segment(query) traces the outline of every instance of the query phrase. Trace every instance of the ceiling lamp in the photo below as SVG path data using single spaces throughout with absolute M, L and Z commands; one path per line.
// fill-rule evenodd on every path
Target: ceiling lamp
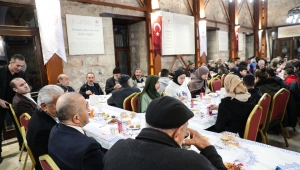
M 289 23 L 296 23 L 298 18 L 300 14 L 300 7 L 295 7 L 297 8 L 294 8 L 288 11 L 286 22 Z M 299 18 L 298 23 L 300 20 Z

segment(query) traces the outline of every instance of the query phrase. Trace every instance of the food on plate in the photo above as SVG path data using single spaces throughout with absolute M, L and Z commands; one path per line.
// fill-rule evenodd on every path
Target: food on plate
M 222 132 L 221 135 L 221 140 L 227 141 L 235 139 L 236 134 L 235 133 L 227 132 Z
M 105 116 L 105 112 L 101 112 L 100 114 L 101 116 Z
M 224 163 L 225 167 L 229 170 L 244 170 L 245 169 L 243 164 L 241 163 L 235 164 L 237 163 Z
M 109 116 L 104 116 L 104 120 L 108 120 Z
M 134 128 L 134 125 L 130 125 L 129 128 Z
M 114 118 L 107 123 L 117 123 L 118 121 L 118 119 Z
M 225 145 L 229 146 L 233 146 L 238 147 L 239 146 L 239 142 L 235 140 L 230 140 L 228 141 L 224 141 Z
M 113 118 L 113 119 L 117 117 L 113 115 L 110 117 Z
M 135 128 L 136 126 L 136 128 L 140 128 L 140 124 L 136 124 Z
M 131 112 L 130 115 L 132 118 L 136 116 L 136 112 Z
M 129 115 L 125 112 L 121 112 L 123 113 L 120 113 L 120 117 L 123 118 L 127 118 L 128 116 Z

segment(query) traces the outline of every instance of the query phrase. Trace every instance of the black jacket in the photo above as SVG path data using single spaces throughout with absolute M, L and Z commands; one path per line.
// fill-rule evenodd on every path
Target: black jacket
M 272 97 L 282 88 L 281 85 L 276 79 L 272 78 L 268 78 L 268 79 L 261 81 L 257 82 L 255 86 L 255 87 L 260 89 L 260 90 L 264 95 L 264 93 L 268 93 Z
M 7 82 L 7 74 L 8 66 L 6 65 L 2 66 L 0 66 L 0 98 L 3 99 L 4 99 L 5 95 L 5 93 Z M 25 73 L 22 71 L 21 71 L 18 73 L 18 77 L 23 78 L 25 81 Z M 12 101 L 7 101 L 10 102 Z
M 122 88 L 116 90 L 112 92 L 112 96 L 107 100 L 107 104 L 113 106 L 115 106 L 119 108 L 123 109 L 123 103 L 125 99 L 126 98 L 130 95 L 135 92 L 140 92 L 140 89 L 138 88 L 131 87 L 128 85 L 123 85 Z
M 218 114 L 217 119 L 215 125 L 207 130 L 208 130 L 216 132 L 230 131 L 228 132 L 239 133 L 239 137 L 243 137 L 247 119 L 255 105 L 256 104 L 252 103 L 249 99 L 247 102 L 242 102 L 236 99 L 231 100 L 231 97 L 226 97 L 222 99 L 220 105 L 219 103 Z
M 114 90 L 114 86 L 116 85 L 114 77 L 109 77 L 111 78 L 107 79 L 105 89 L 106 95 L 110 93 Z
M 85 84 L 81 86 L 80 91 L 79 90 L 80 94 L 82 94 L 83 95 L 85 99 L 89 98 L 89 95 L 86 94 L 88 84 L 87 86 L 87 83 L 85 83 Z M 100 95 L 103 95 L 103 92 L 99 84 L 98 83 L 94 83 L 94 85 L 99 91 Z
M 253 102 L 251 103 L 257 104 L 260 99 L 262 96 L 262 94 L 259 88 L 254 88 L 256 87 L 249 89 L 248 90 L 248 91 L 251 95 L 250 100 Z
M 149 128 L 144 128 L 136 138 L 137 139 L 132 139 L 120 140 L 105 154 L 104 159 L 104 169 L 107 170 L 197 170 L 226 169 L 223 163 L 222 158 L 218 154 L 213 146 L 209 146 L 202 150 L 200 154 L 194 151 L 182 149 L 171 137 L 164 133 L 158 130 Z
M 28 124 L 28 129 L 26 138 L 28 142 L 28 145 L 31 150 L 34 157 L 36 161 L 36 167 L 34 167 L 38 170 L 42 169 L 40 164 L 38 160 L 39 160 L 39 156 L 43 155 L 44 154 L 48 154 L 48 141 L 50 133 L 51 130 L 53 126 L 57 124 L 57 123 L 53 118 L 43 111 L 39 109 L 34 112 Z
M 60 169 L 68 170 L 66 169 L 73 170 L 103 170 L 103 158 L 104 154 L 103 154 L 101 145 L 94 139 L 87 136 L 78 131 L 78 130 L 60 123 L 52 128 L 49 139 L 49 143 L 48 147 L 49 155 L 54 161 Z

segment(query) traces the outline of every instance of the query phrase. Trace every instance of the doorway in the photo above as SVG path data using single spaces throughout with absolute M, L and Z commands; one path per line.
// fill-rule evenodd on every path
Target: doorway
M 116 68 L 120 68 L 122 74 L 126 74 L 129 75 L 131 69 L 130 64 L 130 56 L 129 41 L 128 30 L 128 26 L 118 26 L 114 25 L 113 30 L 114 28 L 114 37 L 115 55 L 115 62 Z
M 276 43 L 276 45 L 272 46 L 275 48 L 271 51 L 277 55 L 272 57 L 276 57 L 279 56 L 283 57 L 287 56 L 288 60 L 290 60 L 294 58 L 300 58 L 300 37 L 295 37 L 291 38 L 283 38 L 275 40 L 274 40 Z

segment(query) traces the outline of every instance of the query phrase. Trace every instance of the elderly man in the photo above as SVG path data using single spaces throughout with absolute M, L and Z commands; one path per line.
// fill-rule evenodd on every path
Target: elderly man
M 125 170 L 129 169 L 134 170 L 164 170 L 168 169 L 173 170 L 181 170 L 185 169 L 190 170 L 196 170 L 203 169 L 207 170 L 214 169 L 226 169 L 220 156 L 212 145 L 200 134 L 197 131 L 187 128 L 189 119 L 193 117 L 194 115 L 183 103 L 176 99 L 168 96 L 155 99 L 150 103 L 146 112 L 146 123 L 148 124 L 148 128 L 144 128 L 136 138 L 134 139 L 129 138 L 125 140 L 120 140 L 104 155 L 104 169 L 109 170 Z M 183 144 L 186 145 L 195 145 L 201 152 L 200 154 L 191 150 L 186 150 L 181 148 Z M 187 131 L 189 131 L 191 139 L 184 140 Z
M 130 76 L 126 75 L 121 75 L 118 80 L 122 87 L 118 90 L 116 90 L 112 92 L 112 96 L 107 100 L 108 105 L 115 106 L 119 108 L 123 109 L 123 103 L 126 98 L 130 95 L 135 92 L 140 92 L 140 89 L 134 87 L 130 87 L 129 84 L 128 80 L 130 79 Z
M 13 57 L 12 55 L 9 65 L 5 65 L 0 67 L 0 119 L 0 134 L 2 134 L 2 130 L 4 129 L 4 125 L 6 114 L 7 110 L 8 111 L 15 126 L 16 127 L 18 127 L 17 126 L 10 109 L 9 110 L 8 104 L 12 102 L 12 100 L 15 95 L 15 93 L 9 85 L 10 82 L 15 78 L 20 77 L 24 79 L 25 79 L 25 74 L 22 70 L 22 69 L 25 64 L 25 58 L 21 55 L 16 53 Z M 16 133 L 20 148 L 22 145 L 22 138 L 20 132 L 16 129 Z M 2 161 L 1 153 L 2 151 L 2 142 L 0 142 L 0 164 Z
M 115 68 L 113 71 L 113 77 L 109 77 L 111 78 L 107 79 L 105 89 L 106 95 L 117 89 L 121 88 L 122 87 L 118 81 L 119 76 L 120 78 L 121 72 L 119 68 Z
M 30 93 L 30 89 L 27 83 L 24 79 L 20 78 L 14 78 L 10 83 L 10 85 L 14 92 L 16 93 L 13 99 L 13 105 L 12 103 L 15 112 L 18 118 L 24 113 L 26 112 L 27 113 L 30 115 L 34 114 L 33 113 L 37 108 L 37 104 L 35 100 L 31 97 Z
M 40 156 L 44 154 L 48 154 L 48 141 L 51 129 L 55 125 L 59 122 L 56 112 L 55 108 L 57 99 L 64 93 L 63 89 L 56 85 L 47 85 L 42 88 L 39 92 L 37 102 L 38 109 L 34 113 L 31 118 L 28 125 L 27 137 L 28 144 L 36 161 L 36 166 L 34 167 L 38 170 L 42 170 L 41 166 L 38 160 Z
M 86 75 L 87 84 L 86 82 L 85 84 L 81 86 L 80 91 L 80 92 L 86 99 L 89 98 L 89 95 L 103 95 L 103 92 L 99 84 L 94 82 L 95 78 L 95 77 L 94 73 L 90 72 Z
M 146 77 L 143 77 L 142 74 L 142 70 L 140 68 L 136 68 L 135 71 L 134 75 L 133 75 L 129 81 L 129 84 L 131 87 L 142 88 L 144 87 L 146 79 Z
M 228 62 L 228 67 L 230 71 L 230 72 L 237 73 L 238 73 L 238 67 L 236 66 L 234 61 L 230 60 Z
M 86 101 L 80 94 L 72 92 L 74 93 L 66 93 L 58 99 L 56 107 L 57 113 L 60 123 L 54 126 L 50 133 L 48 148 L 49 154 L 54 161 L 60 169 L 85 170 L 99 170 L 103 169 L 103 154 L 101 145 L 94 139 L 86 136 L 82 128 L 84 126 L 89 122 L 88 110 L 86 107 Z
M 265 68 L 265 61 L 262 59 L 259 60 L 257 65 L 259 69 Z
M 61 87 L 66 92 L 74 92 L 75 90 L 70 86 L 69 85 L 69 79 L 67 75 L 65 74 L 60 74 L 57 79 L 58 83 L 56 84 Z

